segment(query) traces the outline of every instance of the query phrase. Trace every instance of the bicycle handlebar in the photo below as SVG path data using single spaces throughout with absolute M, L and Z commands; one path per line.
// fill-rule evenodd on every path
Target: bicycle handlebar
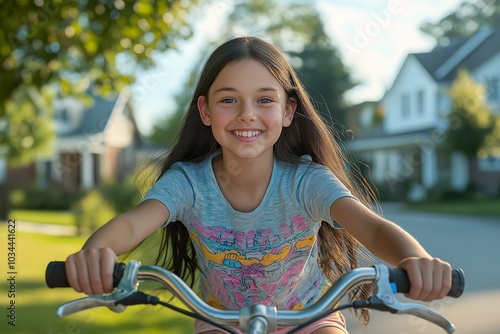
M 339 278 L 320 299 L 312 305 L 300 310 L 278 310 L 274 307 L 262 305 L 251 305 L 238 310 L 220 310 L 209 305 L 199 298 L 179 277 L 167 270 L 156 266 L 142 266 L 138 261 L 131 261 L 127 266 L 120 264 L 115 264 L 114 285 L 118 287 L 112 294 L 101 296 L 91 296 L 70 302 L 60 307 L 57 312 L 59 316 L 65 316 L 91 307 L 106 306 L 117 312 L 122 311 L 127 305 L 144 304 L 157 304 L 158 300 L 153 303 L 139 295 L 139 302 L 133 298 L 138 295 L 138 282 L 147 280 L 159 282 L 166 286 L 187 308 L 193 311 L 202 318 L 224 326 L 235 326 L 249 333 L 263 333 L 259 330 L 255 330 L 255 323 L 263 321 L 267 326 L 266 331 L 272 332 L 279 326 L 300 326 L 325 313 L 334 310 L 336 306 L 351 289 L 360 284 L 376 284 L 377 292 L 367 300 L 361 300 L 353 303 L 348 307 L 361 308 L 370 308 L 393 313 L 414 315 L 434 323 L 444 329 L 449 333 L 454 333 L 455 327 L 449 321 L 434 311 L 420 304 L 403 303 L 398 301 L 394 296 L 395 292 L 407 293 L 409 289 L 408 277 L 403 269 L 390 268 L 383 264 L 379 264 L 372 267 L 364 267 L 353 269 Z M 65 262 L 55 261 L 47 265 L 46 276 L 46 282 L 49 287 L 70 287 L 66 278 Z M 454 268 L 452 275 L 452 288 L 447 295 L 455 298 L 459 297 L 464 289 L 464 274 L 461 268 Z
M 46 283 L 49 288 L 57 288 L 70 287 L 69 283 L 66 277 L 65 262 L 61 261 L 53 261 L 48 264 L 46 272 Z M 395 287 L 394 292 L 403 293 L 408 293 L 410 289 L 410 283 L 406 271 L 398 268 L 389 268 L 389 282 L 394 284 Z M 464 273 L 461 268 L 453 268 L 452 273 L 452 286 L 447 296 L 455 298 L 460 297 L 463 292 L 465 286 Z M 123 275 L 125 267 L 125 263 L 116 263 L 115 266 L 113 276 L 113 286 L 117 287 Z

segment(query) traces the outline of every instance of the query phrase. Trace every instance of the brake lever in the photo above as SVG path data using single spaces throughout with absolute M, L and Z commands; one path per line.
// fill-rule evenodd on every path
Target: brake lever
M 139 261 L 131 260 L 125 268 L 123 276 L 115 290 L 110 295 L 95 295 L 82 298 L 61 305 L 56 312 L 59 317 L 63 317 L 77 312 L 96 307 L 106 306 L 111 310 L 118 313 L 122 312 L 126 309 L 126 305 L 119 304 L 118 302 L 130 296 L 136 292 L 138 287 L 137 275 L 141 264 Z
M 410 314 L 433 323 L 441 327 L 448 333 L 453 333 L 455 330 L 455 326 L 440 314 L 433 310 L 423 305 L 415 303 L 402 303 L 396 298 L 389 282 L 389 269 L 384 265 L 378 263 L 375 267 L 377 273 L 376 277 L 377 277 L 376 285 L 377 289 L 375 296 L 369 299 L 370 303 L 368 307 L 382 310 L 397 314 Z

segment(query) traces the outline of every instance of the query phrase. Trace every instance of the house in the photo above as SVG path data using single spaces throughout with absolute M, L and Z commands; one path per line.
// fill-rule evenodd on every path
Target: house
M 459 152 L 449 153 L 444 147 L 446 129 L 450 125 L 446 118 L 451 108 L 451 100 L 448 91 L 459 70 L 465 68 L 477 82 L 484 84 L 487 88 L 489 106 L 493 112 L 500 114 L 500 29 L 485 27 L 470 37 L 444 46 L 439 46 L 429 52 L 409 54 L 403 63 L 391 87 L 385 94 L 380 102 L 384 115 L 382 123 L 373 125 L 367 124 L 358 132 L 350 143 L 349 148 L 357 158 L 371 167 L 370 176 L 374 183 L 393 199 L 400 199 L 404 196 L 415 201 L 427 198 L 430 191 L 462 191 L 472 185 L 488 195 L 496 195 L 500 190 L 500 157 L 490 157 L 470 160 Z M 372 107 L 371 114 L 377 111 Z
M 92 102 L 90 106 L 86 106 L 81 100 L 71 97 L 54 101 L 55 113 L 55 130 L 57 135 L 52 156 L 38 160 L 36 165 L 38 184 L 42 186 L 58 186 L 67 192 L 94 187 L 104 181 L 120 181 L 132 172 L 136 162 L 136 150 L 143 143 L 134 118 L 130 91 L 125 89 L 117 96 L 106 98 L 92 94 Z

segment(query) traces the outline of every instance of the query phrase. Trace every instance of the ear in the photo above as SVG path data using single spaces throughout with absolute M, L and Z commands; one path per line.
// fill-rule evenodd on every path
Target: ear
M 211 126 L 211 120 L 207 102 L 205 96 L 199 96 L 197 101 L 197 105 L 202 122 L 207 126 Z
M 286 103 L 285 108 L 283 120 L 283 127 L 287 127 L 291 125 L 297 106 L 297 102 L 293 99 L 288 99 Z

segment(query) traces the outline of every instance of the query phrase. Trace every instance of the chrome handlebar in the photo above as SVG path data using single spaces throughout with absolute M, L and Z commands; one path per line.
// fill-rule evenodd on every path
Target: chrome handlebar
M 266 333 L 275 331 L 278 326 L 297 326 L 328 310 L 332 310 L 351 289 L 360 284 L 376 284 L 376 293 L 366 301 L 361 301 L 360 307 L 367 307 L 398 314 L 410 314 L 431 322 L 441 327 L 448 333 L 453 333 L 455 329 L 454 325 L 438 313 L 423 305 L 415 303 L 404 303 L 395 298 L 393 290 L 389 281 L 389 269 L 386 265 L 378 264 L 372 267 L 366 267 L 356 268 L 348 272 L 338 279 L 329 289 L 315 304 L 300 310 L 278 310 L 274 307 L 262 305 L 255 305 L 244 307 L 239 310 L 223 310 L 212 307 L 206 303 L 181 279 L 171 272 L 160 267 L 154 266 L 142 266 L 139 261 L 132 260 L 126 267 L 123 277 L 114 292 L 108 295 L 87 297 L 72 301 L 59 307 L 56 314 L 61 317 L 80 311 L 94 307 L 105 306 L 116 312 L 121 312 L 127 307 L 120 303 L 138 291 L 139 283 L 143 281 L 155 281 L 162 284 L 189 309 L 203 317 L 225 326 L 238 327 L 244 332 L 251 333 Z

